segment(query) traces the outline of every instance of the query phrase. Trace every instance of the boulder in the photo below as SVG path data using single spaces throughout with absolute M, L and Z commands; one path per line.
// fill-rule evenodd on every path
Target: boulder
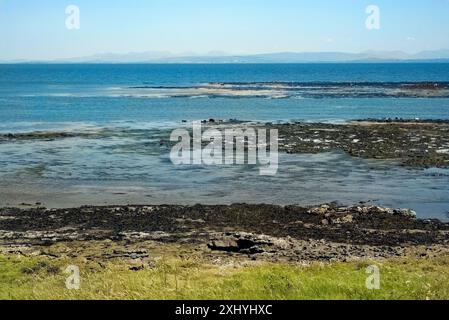
M 208 245 L 209 249 L 216 251 L 233 252 L 247 254 L 254 254 L 266 252 L 267 248 L 274 246 L 275 242 L 271 237 L 254 235 L 249 233 L 228 233 L 224 234 L 220 234 L 213 237 Z

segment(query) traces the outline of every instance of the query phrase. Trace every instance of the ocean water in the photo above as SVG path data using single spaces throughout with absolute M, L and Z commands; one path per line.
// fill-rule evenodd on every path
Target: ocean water
M 344 122 L 356 119 L 377 118 L 394 118 L 449 119 L 449 64 L 411 64 L 314 64 L 250 65 L 44 65 L 0 65 L 0 134 L 44 132 L 72 133 L 70 137 L 13 141 L 0 141 L 0 206 L 39 202 L 48 207 L 64 207 L 88 204 L 165 203 L 187 204 L 249 202 L 253 203 L 312 204 L 333 201 L 349 204 L 365 201 L 395 207 L 405 207 L 417 210 L 420 216 L 446 219 L 449 208 L 449 172 L 445 170 L 402 169 L 393 162 L 356 159 L 339 152 L 316 155 L 281 155 L 278 175 L 271 177 L 261 177 L 256 169 L 250 166 L 205 167 L 201 166 L 175 167 L 169 160 L 168 150 L 158 143 L 170 130 L 185 126 L 185 121 L 208 119 L 232 119 L 269 122 L 302 121 Z

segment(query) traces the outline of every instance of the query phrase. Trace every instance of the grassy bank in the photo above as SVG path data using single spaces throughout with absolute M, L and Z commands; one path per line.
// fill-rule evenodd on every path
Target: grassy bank
M 374 263 L 380 267 L 381 275 L 381 290 L 368 290 L 365 285 L 367 276 L 366 267 L 374 262 L 354 262 L 330 264 L 313 264 L 309 266 L 296 266 L 285 264 L 256 263 L 251 265 L 231 266 L 214 266 L 192 259 L 160 259 L 152 265 L 137 271 L 132 271 L 124 261 L 104 263 L 37 257 L 11 256 L 0 255 L 0 299 L 7 299 L 449 299 L 449 257 L 443 257 L 430 260 L 418 260 L 412 259 L 392 260 Z M 81 272 L 81 290 L 68 290 L 65 286 L 65 280 L 68 275 L 64 273 L 66 266 L 77 264 Z

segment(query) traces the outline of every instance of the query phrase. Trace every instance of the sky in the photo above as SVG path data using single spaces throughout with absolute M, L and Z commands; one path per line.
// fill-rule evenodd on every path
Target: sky
M 399 50 L 411 53 L 428 50 L 449 49 L 449 0 L 246 0 L 37 0 L 0 0 L 0 60 L 48 60 L 62 58 L 80 57 L 103 53 L 119 53 L 157 51 L 167 51 L 180 54 L 195 52 L 203 54 L 214 51 L 235 54 L 247 54 L 277 52 L 329 51 L 360 52 L 368 50 L 385 51 Z M 66 7 L 75 4 L 80 10 L 80 29 L 67 29 L 66 24 Z M 380 29 L 369 30 L 366 26 L 367 15 L 366 7 L 374 4 L 380 9 Z

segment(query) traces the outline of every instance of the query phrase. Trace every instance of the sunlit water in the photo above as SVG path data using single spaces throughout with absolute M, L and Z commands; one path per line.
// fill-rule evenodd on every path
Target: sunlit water
M 315 155 L 281 155 L 278 174 L 274 176 L 260 176 L 258 168 L 251 166 L 174 166 L 169 159 L 168 149 L 158 143 L 172 129 L 184 126 L 182 120 L 228 119 L 271 121 L 311 121 L 342 122 L 354 119 L 395 117 L 431 119 L 449 119 L 449 98 L 383 97 L 376 94 L 367 97 L 326 95 L 311 98 L 294 95 L 280 99 L 276 94 L 260 96 L 238 92 L 222 96 L 197 94 L 181 97 L 168 91 L 164 96 L 150 96 L 147 87 L 194 88 L 205 83 L 224 82 L 377 82 L 449 81 L 449 68 L 447 64 L 381 65 L 168 65 L 34 65 L 0 66 L 0 133 L 17 133 L 43 131 L 86 133 L 91 135 L 60 139 L 0 142 L 0 206 L 39 202 L 48 207 L 63 207 L 89 204 L 164 203 L 188 204 L 203 203 L 211 204 L 240 202 L 290 204 L 315 204 L 334 201 L 346 204 L 368 201 L 387 206 L 413 208 L 422 217 L 446 218 L 449 210 L 449 172 L 445 170 L 405 169 L 390 161 L 354 159 L 343 153 L 327 153 Z

